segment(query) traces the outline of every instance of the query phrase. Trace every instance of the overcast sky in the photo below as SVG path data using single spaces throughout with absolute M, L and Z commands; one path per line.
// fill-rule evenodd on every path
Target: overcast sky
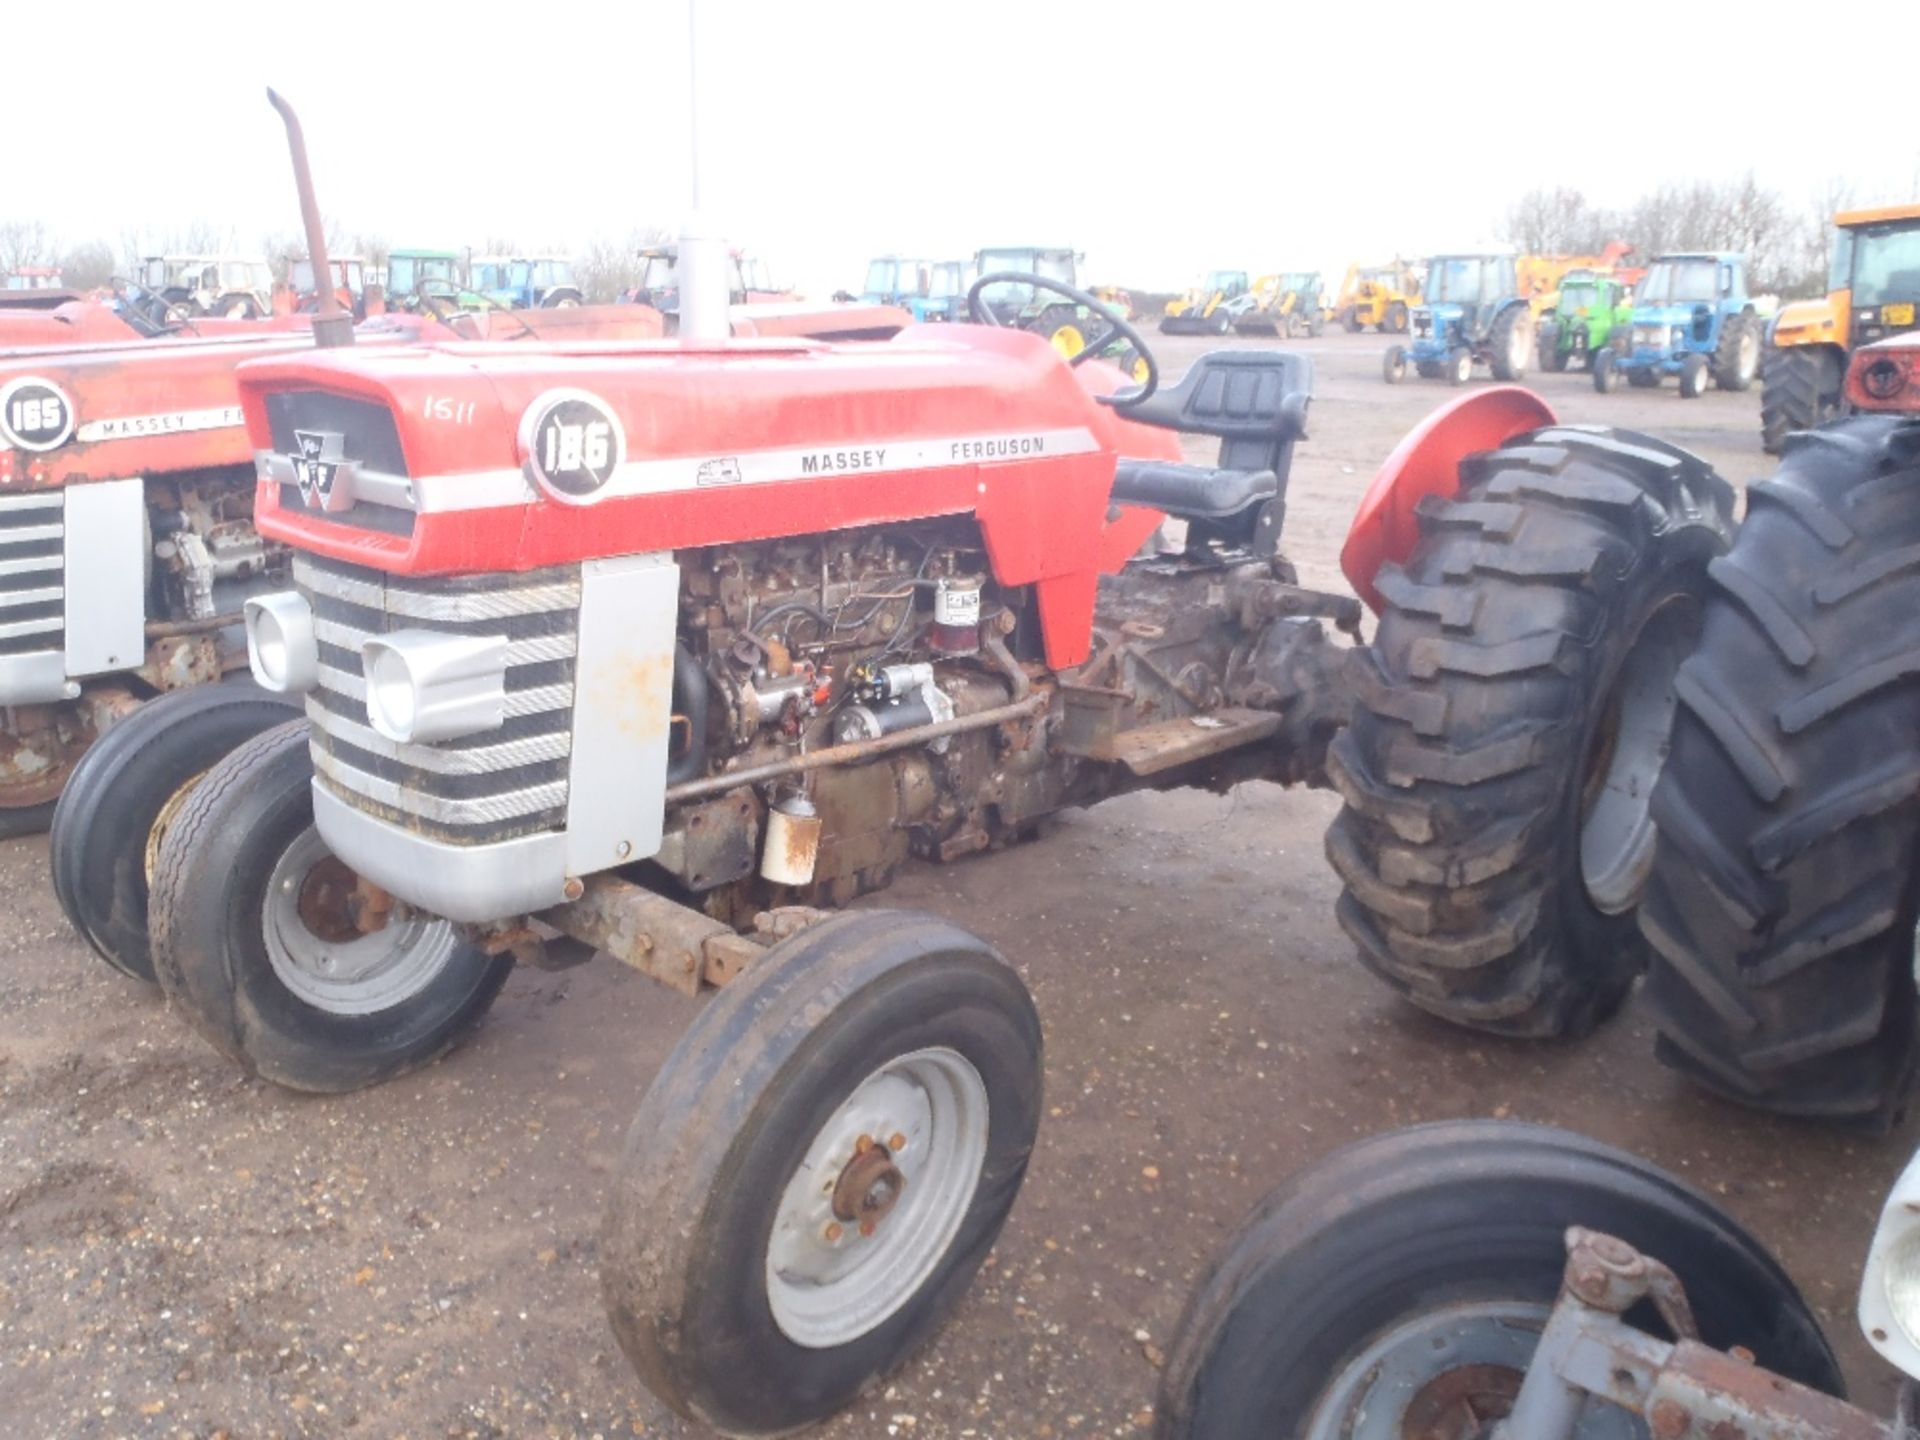
M 1087 253 L 1086 279 L 1168 289 L 1207 267 L 1320 268 L 1492 241 L 1511 197 L 1534 184 L 1573 184 L 1599 204 L 1620 204 L 1659 181 L 1756 174 L 1800 204 L 1836 173 L 1849 177 L 1860 200 L 1912 198 L 1920 188 L 1920 130 L 1902 93 L 1863 85 L 1882 60 L 1896 73 L 1920 52 L 1920 8 L 1840 2 L 1830 9 L 1676 4 L 1581 7 L 1007 0 L 702 0 L 704 203 L 730 236 L 818 294 L 858 282 L 868 256 L 894 251 L 944 257 L 998 244 L 1072 244 Z M 65 242 L 209 220 L 231 228 L 246 251 L 298 219 L 283 139 L 262 87 L 281 88 L 304 119 L 322 205 L 343 226 L 400 245 L 566 247 L 645 223 L 678 226 L 689 187 L 686 0 L 617 4 L 194 3 L 184 10 L 108 4 L 42 12 L 42 32 L 85 20 L 71 47 L 11 57 L 0 93 L 10 160 L 0 169 L 0 219 L 45 219 Z

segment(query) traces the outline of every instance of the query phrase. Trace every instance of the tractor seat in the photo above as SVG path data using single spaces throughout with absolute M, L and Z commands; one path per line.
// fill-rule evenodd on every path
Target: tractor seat
M 1280 481 L 1272 470 L 1215 469 L 1164 461 L 1122 459 L 1118 461 L 1110 497 L 1116 503 L 1142 506 L 1189 519 L 1226 519 L 1277 497 Z
M 1114 408 L 1128 419 L 1180 432 L 1214 435 L 1228 441 L 1253 440 L 1270 446 L 1304 437 L 1312 384 L 1311 359 L 1286 351 L 1232 350 L 1207 353 L 1189 368 L 1178 384 L 1131 405 L 1122 398 Z

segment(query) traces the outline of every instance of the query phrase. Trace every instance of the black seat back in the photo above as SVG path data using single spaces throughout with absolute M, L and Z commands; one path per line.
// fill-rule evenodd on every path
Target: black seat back
M 1180 432 L 1215 435 L 1222 440 L 1219 462 L 1221 469 L 1272 470 L 1285 485 L 1293 442 L 1304 437 L 1312 387 L 1312 362 L 1307 356 L 1285 350 L 1220 350 L 1203 355 L 1173 388 L 1162 388 L 1143 402 L 1116 406 L 1128 419 Z

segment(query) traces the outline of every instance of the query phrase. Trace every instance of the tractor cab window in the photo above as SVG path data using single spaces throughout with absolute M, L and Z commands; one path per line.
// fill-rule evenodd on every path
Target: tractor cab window
M 1594 283 L 1587 281 L 1562 284 L 1559 293 L 1558 308 L 1564 312 L 1585 314 L 1598 307 L 1598 289 Z
M 1441 257 L 1434 260 L 1430 267 L 1425 294 L 1427 301 L 1476 304 L 1481 298 L 1486 277 L 1487 262 L 1479 257 Z
M 536 283 L 540 288 L 547 289 L 573 285 L 570 263 L 560 259 L 547 259 L 534 263 L 532 271 Z
M 640 278 L 640 288 L 654 292 L 678 289 L 677 267 L 674 258 L 666 255 L 652 255 L 645 258 Z
M 980 274 L 1010 272 L 1034 274 L 1069 285 L 1076 283 L 1072 256 L 1063 252 L 1038 252 L 1030 250 L 989 251 L 980 252 Z M 985 298 L 996 303 L 1025 303 L 1033 299 L 1034 292 L 1031 286 L 1008 282 L 990 287 L 984 294 Z
M 1852 233 L 1850 274 L 1853 305 L 1863 307 L 1920 300 L 1920 224 L 1908 222 L 1904 225 L 1868 226 Z
M 522 260 L 510 262 L 506 267 L 506 285 L 501 288 L 520 289 L 533 287 L 536 277 L 536 268 L 531 262 Z
M 968 288 L 963 266 L 955 262 L 935 264 L 931 272 L 928 294 L 932 297 L 946 297 L 959 295 Z
M 1292 291 L 1307 292 L 1318 288 L 1314 282 L 1315 278 L 1310 273 L 1290 272 L 1281 276 L 1278 287 L 1280 293 L 1284 294 Z
M 1636 293 L 1636 303 L 1647 306 L 1714 303 L 1718 297 L 1717 285 L 1719 265 L 1712 259 L 1659 260 L 1650 266 Z
M 898 293 L 895 288 L 897 269 L 895 262 L 882 260 L 877 260 L 870 263 L 865 284 L 865 293 L 883 296 L 888 296 Z
M 764 292 L 772 292 L 774 288 L 764 261 L 757 258 L 745 258 L 738 262 L 745 289 Z
M 149 289 L 157 291 L 165 287 L 168 281 L 167 270 L 164 260 L 156 257 L 147 259 L 143 264 L 140 276 L 140 283 Z
M 1207 276 L 1205 288 L 1210 292 L 1224 292 L 1230 294 L 1246 288 L 1246 278 L 1243 272 L 1213 272 Z
M 304 294 L 314 290 L 314 272 L 310 261 L 305 259 L 293 261 L 290 272 L 290 285 L 296 293 Z
M 489 260 L 476 260 L 473 267 L 473 283 L 476 289 L 484 292 L 508 288 L 508 267 L 504 262 Z

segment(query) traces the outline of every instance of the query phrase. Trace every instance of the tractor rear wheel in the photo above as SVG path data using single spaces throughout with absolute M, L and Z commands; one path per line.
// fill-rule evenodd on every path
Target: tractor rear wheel
M 1405 333 L 1408 328 L 1409 314 L 1407 305 L 1398 301 L 1387 304 L 1382 328 L 1389 333 L 1398 334 Z
M 1538 358 L 1540 367 L 1543 372 L 1559 373 L 1568 370 L 1568 355 L 1559 348 L 1558 334 L 1542 334 L 1539 341 Z
M 1043 312 L 1035 329 L 1065 358 L 1071 360 L 1086 349 L 1087 336 L 1085 324 L 1075 310 L 1066 306 L 1054 306 Z
M 1675 1267 L 1708 1346 L 1749 1345 L 1759 1366 L 1833 1395 L 1843 1393 L 1840 1368 L 1804 1298 L 1762 1245 L 1709 1198 L 1637 1156 L 1549 1126 L 1458 1120 L 1382 1134 L 1351 1145 L 1291 1179 L 1260 1204 L 1193 1293 L 1169 1351 L 1154 1409 L 1154 1440 L 1235 1440 L 1256 1435 L 1318 1440 L 1483 1436 L 1501 1430 L 1563 1280 L 1569 1226 L 1598 1228 Z M 1565 1431 L 1583 1439 L 1647 1433 L 1629 1414 L 1595 1402 Z
M 1420 503 L 1420 539 L 1405 564 L 1384 566 L 1375 581 L 1384 603 L 1374 643 L 1356 654 L 1354 719 L 1333 745 L 1328 769 L 1346 804 L 1327 835 L 1328 856 L 1346 885 L 1336 913 L 1366 964 L 1415 1005 L 1448 1020 L 1493 1033 L 1541 1038 L 1585 1033 L 1616 1008 L 1645 964 L 1646 945 L 1632 918 L 1654 843 L 1646 802 L 1663 757 L 1674 675 L 1696 631 L 1708 562 L 1728 545 L 1734 491 L 1699 458 L 1639 432 L 1549 427 L 1462 462 L 1460 498 Z
M 1773 1111 L 1890 1125 L 1905 1102 L 1916 1059 L 1915 928 L 1920 915 L 1920 596 L 1919 423 L 1890 416 L 1858 416 L 1790 441 L 1776 477 L 1749 489 L 1749 510 L 1730 553 L 1709 567 L 1714 584 L 1700 642 L 1680 674 L 1671 756 L 1653 800 L 1661 841 L 1639 922 L 1655 950 L 1648 990 L 1659 1017 L 1661 1058 L 1704 1086 L 1735 1101 Z
M 1844 357 L 1838 350 L 1824 346 L 1795 346 L 1782 349 L 1768 345 L 1762 357 L 1762 444 L 1767 454 L 1781 454 L 1787 436 L 1794 431 L 1813 429 L 1839 414 L 1844 378 Z
M 1348 306 L 1343 309 L 1340 316 L 1341 322 L 1350 333 L 1358 334 L 1365 328 L 1356 306 Z
M 1287 339 L 1299 339 L 1305 331 L 1304 323 L 1300 314 L 1296 311 L 1287 314 L 1284 320 L 1283 333 Z
M 1488 340 L 1491 367 L 1495 378 L 1503 382 L 1517 382 L 1524 379 L 1535 349 L 1535 327 L 1531 311 L 1525 304 L 1513 303 L 1497 315 L 1490 329 Z
M 1712 376 L 1716 386 L 1725 391 L 1743 392 L 1749 388 L 1758 374 L 1762 338 L 1757 318 L 1745 313 L 1728 318 L 1724 323 L 1712 363 Z

